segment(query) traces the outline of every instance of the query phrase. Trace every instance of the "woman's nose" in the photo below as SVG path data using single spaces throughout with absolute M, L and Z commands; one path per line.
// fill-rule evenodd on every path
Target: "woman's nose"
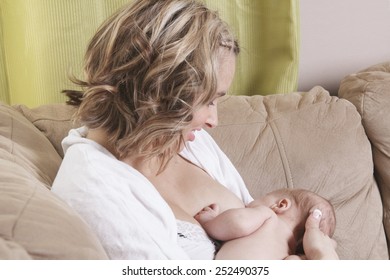
M 209 107 L 209 113 L 208 117 L 206 121 L 206 125 L 210 128 L 215 128 L 218 124 L 218 117 L 217 106 L 214 105 Z

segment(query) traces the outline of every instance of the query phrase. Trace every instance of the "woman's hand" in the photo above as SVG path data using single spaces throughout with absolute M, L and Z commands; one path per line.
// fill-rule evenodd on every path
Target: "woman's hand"
M 320 230 L 320 223 L 322 215 L 321 210 L 315 209 L 309 216 L 306 221 L 305 228 L 305 233 L 303 239 L 303 246 L 306 257 L 310 260 L 335 260 L 339 259 L 335 249 L 337 245 L 335 241 L 325 234 Z

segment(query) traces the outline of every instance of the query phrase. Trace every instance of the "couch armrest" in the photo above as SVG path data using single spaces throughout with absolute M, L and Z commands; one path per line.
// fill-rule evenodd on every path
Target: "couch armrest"
M 387 240 L 390 240 L 390 145 L 390 61 L 388 61 L 368 68 L 346 77 L 341 81 L 339 92 L 339 96 L 348 100 L 354 104 L 362 117 L 362 123 L 369 139 L 372 145 L 375 170 L 375 175 L 381 194 L 384 207 L 384 224 L 387 235 Z
M 61 162 L 61 158 L 47 138 L 28 120 L 13 108 L 7 105 L 0 104 L 0 259 L 108 259 L 105 251 L 95 235 L 88 226 L 75 211 L 58 198 L 49 190 L 59 167 Z

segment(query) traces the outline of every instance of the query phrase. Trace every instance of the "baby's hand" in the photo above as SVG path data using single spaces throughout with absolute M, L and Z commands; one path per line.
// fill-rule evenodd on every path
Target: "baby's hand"
M 195 219 L 201 224 L 203 224 L 215 218 L 219 213 L 219 206 L 216 204 L 212 204 L 209 206 L 207 206 L 194 216 Z

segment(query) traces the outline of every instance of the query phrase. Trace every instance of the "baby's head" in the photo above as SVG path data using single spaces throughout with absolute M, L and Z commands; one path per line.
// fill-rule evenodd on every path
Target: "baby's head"
M 320 225 L 320 230 L 332 238 L 335 229 L 336 221 L 335 213 L 333 207 L 329 201 L 315 193 L 304 189 L 289 189 L 285 188 L 273 191 L 260 198 L 253 201 L 249 206 L 264 205 L 270 207 L 279 216 L 283 216 L 290 221 L 295 223 L 302 228 L 302 232 L 303 234 L 305 221 L 315 208 L 321 210 L 322 214 Z
M 329 236 L 332 237 L 334 233 L 336 225 L 336 218 L 334 209 L 332 204 L 328 200 L 317 194 L 313 192 L 307 190 L 299 189 L 292 189 L 291 193 L 304 216 L 304 223 L 308 217 L 315 209 L 319 209 L 322 213 L 320 225 L 320 230 Z

